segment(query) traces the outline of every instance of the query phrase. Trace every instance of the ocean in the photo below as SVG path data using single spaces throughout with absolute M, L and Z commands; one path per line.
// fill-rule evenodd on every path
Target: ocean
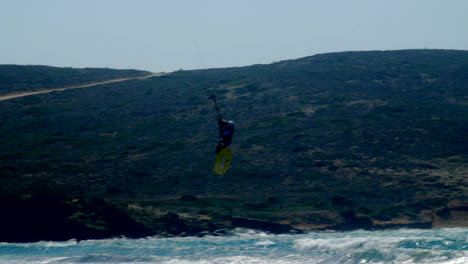
M 134 239 L 118 238 L 114 239 L 58 242 L 12 243 L 0 243 L 0 264 L 35 263 L 39 264 L 52 263 L 89 263 L 125 263 L 198 264 L 253 263 L 257 264 L 318 263 L 436 263 L 464 264 L 468 262 L 468 228 L 452 228 L 448 229 L 418 230 L 407 229 L 384 231 L 322 232 L 291 235 L 273 235 L 251 230 L 237 230 L 232 236 L 216 237 L 154 238 Z

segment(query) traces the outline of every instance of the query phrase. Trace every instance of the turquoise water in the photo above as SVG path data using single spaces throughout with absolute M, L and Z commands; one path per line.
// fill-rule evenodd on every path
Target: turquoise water
M 456 228 L 454 229 L 423 230 L 365 231 L 326 233 L 313 233 L 297 235 L 269 235 L 264 233 L 248 230 L 239 230 L 234 236 L 218 237 L 190 238 L 150 238 L 133 240 L 124 238 L 104 240 L 99 240 L 56 242 L 44 242 L 17 244 L 13 243 L 0 243 L 0 263 L 16 264 L 21 263 L 145 263 L 180 264 L 194 263 L 198 264 L 251 263 L 259 264 L 294 263 L 438 263 L 463 264 L 468 263 L 468 228 Z

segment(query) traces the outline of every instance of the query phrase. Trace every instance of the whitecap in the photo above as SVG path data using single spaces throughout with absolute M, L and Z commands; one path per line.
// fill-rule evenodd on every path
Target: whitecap
M 261 240 L 263 241 L 259 241 L 254 244 L 256 245 L 263 246 L 267 246 L 274 245 L 277 244 L 271 240 Z

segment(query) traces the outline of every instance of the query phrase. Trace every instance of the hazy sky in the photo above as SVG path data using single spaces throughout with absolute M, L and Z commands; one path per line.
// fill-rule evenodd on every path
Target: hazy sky
M 460 49 L 468 50 L 468 0 L 0 0 L 0 64 L 35 64 L 68 67 L 98 67 L 142 69 L 157 72 L 178 70 L 250 65 L 303 57 L 320 53 L 355 50 L 387 50 L 421 48 Z

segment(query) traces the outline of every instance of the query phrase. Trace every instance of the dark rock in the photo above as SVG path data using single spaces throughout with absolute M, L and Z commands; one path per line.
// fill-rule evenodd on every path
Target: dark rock
M 437 211 L 436 214 L 440 217 L 444 219 L 448 219 L 450 217 L 451 211 L 449 208 L 445 207 L 444 208 Z
M 346 210 L 341 213 L 341 215 L 344 221 L 344 223 L 337 224 L 333 229 L 343 231 L 353 230 L 360 229 L 366 229 L 366 230 L 375 228 L 374 227 L 374 225 L 371 219 L 367 217 L 363 216 L 360 217 L 356 216 L 354 211 L 352 210 Z
M 395 224 L 375 225 L 370 229 L 373 230 L 381 230 L 392 229 L 405 228 L 424 229 L 431 229 L 432 227 L 432 222 L 428 221 L 430 222 L 419 222 L 404 224 Z
M 203 232 L 199 232 L 197 236 L 199 237 L 203 237 L 211 234 L 209 233 L 211 232 L 205 231 L 201 231 Z
M 280 224 L 271 222 L 263 221 L 263 220 L 248 218 L 234 217 L 231 219 L 233 226 L 259 230 L 265 231 L 276 234 L 286 233 L 289 232 L 294 229 L 290 225 Z
M 154 222 L 159 230 L 158 229 L 158 233 L 161 234 L 167 233 L 178 236 L 198 236 L 201 234 L 209 234 L 215 230 L 219 229 L 224 226 L 221 226 L 213 222 L 212 220 L 201 219 L 197 218 L 182 218 L 177 213 L 170 212 L 165 215 L 159 218 L 154 219 Z
M 62 194 L 46 193 L 39 193 L 23 199 L 19 197 L 0 197 L 0 210 L 2 213 L 0 220 L 0 241 L 9 242 L 31 242 L 43 240 L 47 240 L 60 241 L 74 239 L 80 240 L 87 239 L 94 239 L 124 236 L 134 238 L 148 236 L 155 234 L 150 229 L 137 222 L 120 210 L 101 199 L 96 198 L 88 200 L 84 199 L 72 199 Z
M 225 229 L 218 229 L 213 232 L 212 233 L 213 236 L 223 236 L 228 234 L 229 232 Z
M 83 207 L 83 211 L 86 215 L 86 221 L 77 221 L 77 224 L 81 224 L 90 230 L 96 229 L 99 230 L 103 228 L 108 231 L 102 235 L 106 237 L 124 236 L 132 238 L 138 238 L 153 235 L 154 232 L 142 224 L 137 222 L 124 212 L 99 198 L 93 198 L 86 202 Z M 95 223 L 103 223 L 100 227 L 94 228 Z

